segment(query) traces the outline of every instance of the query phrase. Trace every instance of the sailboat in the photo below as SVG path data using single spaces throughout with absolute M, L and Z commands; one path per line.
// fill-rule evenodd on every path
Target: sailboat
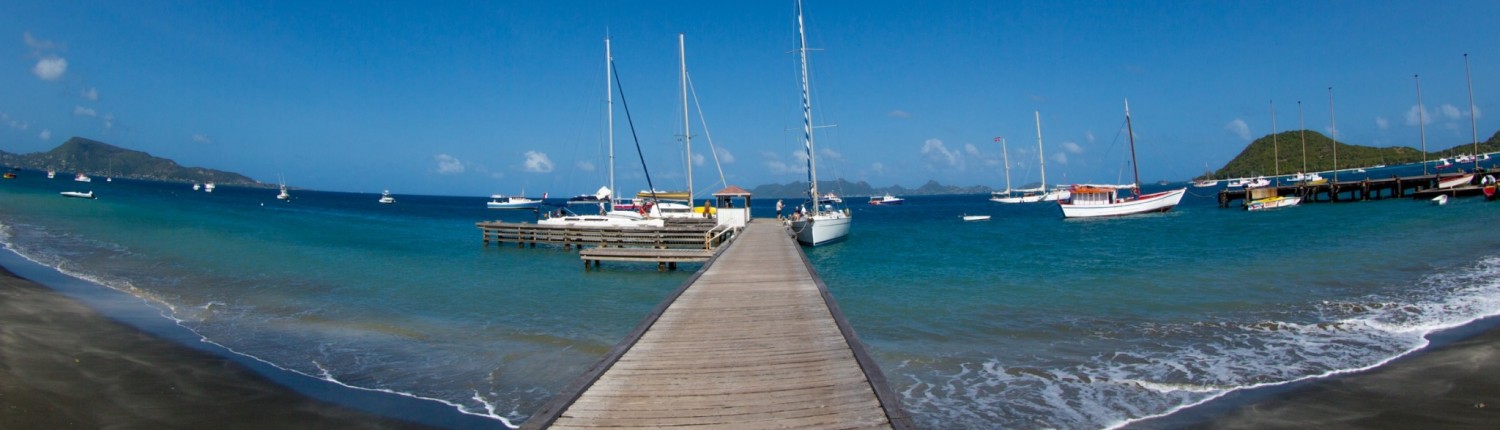
M 1280 187 L 1260 187 L 1247 190 L 1248 195 L 1245 201 L 1245 210 L 1250 211 L 1256 211 L 1284 207 L 1295 206 L 1301 202 L 1302 196 L 1286 196 L 1278 195 Z M 1271 107 L 1272 136 L 1273 140 L 1273 157 L 1276 161 L 1274 173 L 1275 177 L 1280 176 L 1279 169 L 1279 144 L 1276 138 L 1275 112 L 1273 103 Z
M 813 204 L 810 211 L 795 214 L 790 224 L 798 242 L 807 246 L 816 246 L 846 239 L 853 220 L 847 210 L 837 210 L 831 205 L 820 204 L 817 184 L 812 118 L 807 61 L 807 48 L 801 1 L 799 0 L 797 6 L 798 42 L 798 51 L 800 62 L 801 92 L 804 123 L 804 147 L 808 160 L 808 170 L 810 187 L 809 196 Z
M 290 194 L 288 193 L 288 189 L 285 183 L 284 178 L 280 178 L 280 193 L 275 197 L 279 200 L 283 200 L 285 201 L 291 198 Z
M 1177 205 L 1185 194 L 1185 188 L 1144 195 L 1140 195 L 1138 169 L 1136 159 L 1132 125 L 1127 100 L 1125 104 L 1126 122 L 1131 151 L 1134 182 L 1126 187 L 1073 186 L 1071 197 L 1065 201 L 1058 201 L 1065 218 L 1081 218 L 1117 216 L 1168 211 Z M 1118 191 L 1129 188 L 1131 196 L 1120 196 Z
M 1049 190 L 1046 185 L 1045 168 L 1045 158 L 1040 123 L 1039 111 L 1034 113 L 1036 121 L 1038 142 L 1038 152 L 1041 182 L 1037 188 L 1025 189 L 1012 189 L 1010 185 L 1008 158 L 1008 153 L 1005 157 L 1007 164 L 1006 169 L 1007 187 L 1005 191 L 992 193 L 991 201 L 1002 203 L 1026 203 L 1063 200 L 1069 198 L 1069 190 L 1065 189 Z M 1004 141 L 1002 138 L 1002 151 L 1004 152 Z
M 612 68 L 613 62 L 609 39 L 605 38 L 606 54 L 605 60 L 606 78 L 607 130 L 610 163 L 609 172 L 609 185 L 598 190 L 595 196 L 600 207 L 600 213 L 596 215 L 579 215 L 564 209 L 564 215 L 548 217 L 537 221 L 538 225 L 563 226 L 581 228 L 651 227 L 659 228 L 665 225 L 664 221 L 658 218 L 646 218 L 643 214 L 636 212 L 637 206 L 633 201 L 613 198 L 611 189 L 615 188 L 613 122 L 613 75 Z

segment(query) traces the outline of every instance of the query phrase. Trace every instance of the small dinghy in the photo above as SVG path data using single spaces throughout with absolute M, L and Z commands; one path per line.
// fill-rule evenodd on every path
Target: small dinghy
M 1449 196 L 1447 195 L 1438 195 L 1430 200 L 1436 205 L 1444 205 L 1448 202 Z
M 963 214 L 962 217 L 963 221 L 987 221 L 992 217 L 989 215 L 973 215 Z
M 60 192 L 61 195 L 67 197 L 79 198 L 88 199 L 95 199 L 94 194 L 90 191 L 85 192 L 69 191 Z

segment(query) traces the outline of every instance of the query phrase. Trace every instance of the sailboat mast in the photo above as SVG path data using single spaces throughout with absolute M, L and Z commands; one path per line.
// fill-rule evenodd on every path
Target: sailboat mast
M 1305 135 L 1306 130 L 1303 114 L 1302 104 L 1300 100 L 1298 101 L 1299 117 L 1299 126 L 1301 138 L 1302 150 L 1302 172 L 1307 172 L 1306 144 Z
M 1478 172 L 1479 164 L 1479 155 L 1477 131 L 1477 125 L 1474 104 L 1474 99 L 1472 85 L 1472 81 L 1467 53 L 1465 53 L 1464 58 L 1466 73 L 1466 78 L 1468 86 L 1468 92 L 1470 104 L 1471 127 L 1473 134 L 1473 172 Z
M 618 190 L 615 183 L 615 159 L 613 137 L 613 108 L 612 99 L 613 87 L 611 67 L 612 61 L 612 56 L 609 36 L 605 38 L 606 53 L 606 90 L 607 118 L 607 132 L 609 164 L 609 184 L 610 194 L 607 201 L 610 210 L 614 210 L 614 203 L 618 194 Z
M 690 127 L 689 116 L 688 95 L 687 78 L 685 62 L 685 49 L 684 34 L 679 32 L 679 46 L 681 79 L 683 110 L 684 139 L 686 150 L 686 165 L 689 206 L 691 206 L 694 193 L 692 179 L 692 161 Z
M 1132 185 L 1132 193 L 1136 195 L 1140 195 L 1139 188 L 1139 178 L 1135 147 L 1133 137 L 1133 127 L 1128 105 L 1128 99 L 1125 99 L 1125 112 L 1127 123 L 1127 132 L 1130 144 L 1134 182 Z
M 1419 125 L 1422 150 L 1424 158 L 1422 163 L 1423 169 L 1423 175 L 1426 175 L 1428 171 L 1427 169 L 1428 155 L 1425 143 L 1425 109 L 1423 105 L 1421 91 L 1419 75 L 1414 75 L 1414 80 L 1416 84 L 1417 97 L 1418 101 Z
M 1280 176 L 1279 167 L 1279 146 L 1276 135 L 1277 131 L 1276 124 L 1276 119 L 1274 105 L 1274 101 L 1270 101 L 1270 109 L 1272 126 L 1273 148 L 1274 170 L 1274 174 L 1278 177 Z
M 1011 192 L 1012 186 L 1009 173 L 1008 151 L 1004 137 L 999 138 L 1002 144 L 1002 151 L 1006 181 L 1006 190 L 1007 197 Z
M 805 32 L 802 9 L 802 4 L 799 0 L 797 4 L 797 12 L 799 47 L 802 100 L 804 115 L 804 145 L 808 160 L 808 172 L 810 184 L 810 195 L 813 202 L 811 214 L 816 215 L 820 212 L 818 201 L 819 193 L 817 187 L 811 114 L 809 88 L 809 79 L 807 63 L 807 52 Z
M 1331 126 L 1330 131 L 1332 135 L 1332 144 L 1333 168 L 1332 172 L 1333 178 L 1333 183 L 1337 183 L 1338 178 L 1337 175 L 1338 171 L 1337 158 L 1337 138 L 1336 119 L 1334 111 L 1332 87 L 1328 87 Z
M 1041 191 L 1044 195 L 1047 191 L 1045 175 L 1045 156 L 1043 148 L 1043 144 L 1042 133 L 1040 125 L 1039 111 L 1034 111 L 1037 132 L 1039 152 L 1038 152 L 1041 177 L 1041 183 L 1040 187 Z

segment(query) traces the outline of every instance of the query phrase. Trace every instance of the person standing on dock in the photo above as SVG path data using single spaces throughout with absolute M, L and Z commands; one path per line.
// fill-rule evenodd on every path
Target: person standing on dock
M 782 200 L 778 199 L 776 203 L 776 215 L 778 220 L 781 220 L 784 207 Z

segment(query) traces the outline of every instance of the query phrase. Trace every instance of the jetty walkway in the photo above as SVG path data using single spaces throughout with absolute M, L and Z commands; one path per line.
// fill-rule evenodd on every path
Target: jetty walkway
M 1319 185 L 1288 184 L 1262 188 L 1275 188 L 1278 195 L 1303 197 L 1303 202 L 1350 202 L 1391 198 L 1409 198 L 1424 199 L 1442 195 L 1458 196 L 1477 195 L 1481 192 L 1480 181 L 1482 177 L 1495 172 L 1482 172 L 1473 176 L 1470 183 L 1448 188 L 1437 188 L 1441 179 L 1456 175 L 1451 173 L 1440 176 L 1436 174 L 1409 176 L 1392 176 L 1388 178 L 1367 178 L 1351 181 L 1329 181 Z M 1244 188 L 1222 188 L 1218 193 L 1218 202 L 1221 207 L 1228 207 L 1233 201 L 1245 201 L 1247 192 Z
M 871 428 L 904 429 L 913 427 L 877 365 L 865 351 L 826 288 L 782 223 L 775 220 L 754 220 L 716 256 L 661 303 L 626 338 L 526 422 L 523 428 L 757 428 L 840 429 Z

